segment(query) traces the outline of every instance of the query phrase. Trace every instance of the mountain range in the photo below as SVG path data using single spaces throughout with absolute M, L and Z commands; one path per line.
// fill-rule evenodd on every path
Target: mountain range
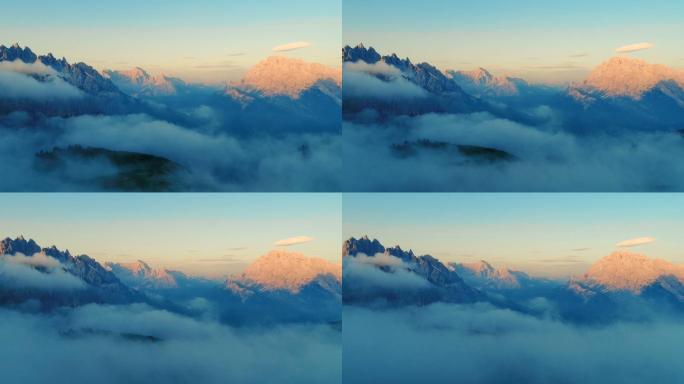
M 105 70 L 101 73 L 86 63 L 70 64 L 66 58 L 57 59 L 51 54 L 38 56 L 29 48 L 14 44 L 10 48 L 0 44 L 0 63 L 11 63 L 38 64 L 43 66 L 37 68 L 23 67 L 21 72 L 43 82 L 55 77 L 63 80 L 88 95 L 72 105 L 71 115 L 87 112 L 126 113 L 146 113 L 182 122 L 182 116 L 173 113 L 179 102 L 172 98 L 181 98 L 187 108 L 199 102 L 222 105 L 227 112 L 236 113 L 244 109 L 246 104 L 271 103 L 271 108 L 297 116 L 311 119 L 316 107 L 331 105 L 338 109 L 340 105 L 341 71 L 323 65 L 290 58 L 274 56 L 267 59 L 251 68 L 241 81 L 226 86 L 216 85 L 189 84 L 180 79 L 163 75 L 153 76 L 139 66 L 128 70 Z M 117 102 L 128 109 L 105 110 L 111 106 L 96 105 L 101 109 L 84 109 L 92 98 L 103 100 L 110 104 Z M 162 97 L 170 104 L 159 111 L 158 99 L 153 106 L 147 103 L 147 99 L 156 99 Z M 286 96 L 291 105 L 284 106 L 285 100 L 279 96 Z M 0 70 L 17 70 L 9 66 Z M 194 101 L 186 96 L 200 97 Z M 297 114 L 297 105 L 303 110 Z M 68 113 L 59 109 L 58 114 Z M 50 70 L 45 74 L 44 66 Z M 306 93 L 308 98 L 301 97 Z
M 366 237 L 350 238 L 343 244 L 344 276 L 344 303 L 358 305 L 377 305 L 378 301 L 394 305 L 423 305 L 435 302 L 451 302 L 456 303 L 487 302 L 494 305 L 527 313 L 548 316 L 549 304 L 552 309 L 552 315 L 580 323 L 597 323 L 621 320 L 637 320 L 656 313 L 684 316 L 684 266 L 625 251 L 616 251 L 599 260 L 590 267 L 585 275 L 564 280 L 533 277 L 523 272 L 502 268 L 497 269 L 485 261 L 470 263 L 453 263 L 445 264 L 428 255 L 416 256 L 411 250 L 405 251 L 398 247 L 386 248 L 377 240 Z M 427 288 L 416 285 L 400 285 L 401 280 L 408 280 L 400 271 L 425 281 Z M 396 285 L 368 283 L 372 279 L 378 282 L 394 278 Z M 538 309 L 539 300 L 544 300 L 547 304 Z M 356 265 L 363 262 L 363 270 Z
M 376 239 L 371 240 L 366 236 L 357 239 L 351 238 L 343 243 L 343 263 L 355 263 L 363 257 L 367 257 L 379 262 L 372 262 L 365 267 L 378 270 L 391 275 L 409 274 L 417 276 L 427 282 L 424 286 L 419 286 L 414 290 L 407 289 L 403 291 L 374 284 L 373 279 L 365 279 L 363 275 L 351 272 L 347 268 L 343 280 L 343 298 L 345 303 L 366 302 L 373 302 L 380 298 L 389 302 L 402 304 L 411 303 L 427 304 L 433 302 L 443 301 L 450 302 L 473 302 L 482 298 L 481 293 L 468 285 L 464 281 L 458 274 L 430 255 L 416 256 L 411 250 L 405 251 L 398 246 L 386 248 Z
M 531 84 L 521 79 L 495 76 L 482 67 L 473 71 L 448 70 L 443 72 L 429 63 L 413 64 L 408 58 L 400 60 L 396 54 L 382 56 L 374 49 L 360 44 L 355 47 L 345 46 L 341 54 L 345 63 L 385 64 L 400 71 L 402 78 L 420 87 L 431 97 L 399 103 L 394 99 L 390 107 L 370 98 L 361 98 L 350 93 L 345 93 L 344 113 L 346 119 L 354 119 L 355 114 L 360 113 L 365 105 L 387 115 L 414 115 L 418 113 L 460 113 L 472 111 L 485 111 L 500 117 L 532 125 L 540 123 L 534 116 L 526 113 L 526 109 L 543 104 L 552 108 L 562 115 L 563 124 L 566 130 L 579 134 L 596 134 L 598 130 L 614 134 L 625 131 L 644 130 L 678 131 L 684 126 L 684 71 L 672 69 L 662 65 L 648 63 L 639 59 L 622 56 L 611 58 L 591 71 L 585 81 L 565 87 Z M 388 80 L 384 74 L 347 64 L 345 71 L 361 71 L 382 81 Z
M 82 62 L 71 64 L 65 58 L 57 59 L 51 54 L 37 56 L 31 49 L 27 47 L 22 48 L 19 44 L 14 44 L 10 48 L 0 44 L 0 62 L 9 62 L 20 61 L 27 64 L 41 63 L 55 71 L 57 75 L 72 85 L 92 95 L 111 94 L 116 94 L 120 93 L 119 89 L 109 80 L 104 77 L 96 70 L 92 67 Z
M 51 310 L 64 306 L 78 306 L 90 303 L 123 304 L 144 303 L 154 307 L 192 316 L 206 316 L 207 312 L 224 322 L 236 325 L 293 322 L 313 322 L 338 323 L 341 312 L 341 267 L 325 260 L 279 251 L 273 251 L 259 258 L 247 268 L 243 275 L 223 281 L 185 275 L 181 272 L 154 268 L 140 260 L 128 263 L 101 263 L 86 255 L 73 256 L 68 250 L 62 251 L 55 247 L 42 248 L 33 239 L 17 238 L 0 240 L 0 275 L 4 276 L 0 286 L 0 305 L 20 308 L 30 302 L 36 304 L 43 310 Z M 68 283 L 70 289 L 59 289 Z

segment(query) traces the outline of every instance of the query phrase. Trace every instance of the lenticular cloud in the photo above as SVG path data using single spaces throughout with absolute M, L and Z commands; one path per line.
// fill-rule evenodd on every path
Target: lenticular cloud
M 297 41 L 299 42 L 294 42 L 281 45 L 274 47 L 273 50 L 275 52 L 283 52 L 301 49 L 308 47 L 312 44 L 311 43 L 302 41 Z
M 653 47 L 653 44 L 645 42 L 644 43 L 640 43 L 623 46 L 616 49 L 616 52 L 621 53 L 626 53 L 639 51 L 649 49 Z

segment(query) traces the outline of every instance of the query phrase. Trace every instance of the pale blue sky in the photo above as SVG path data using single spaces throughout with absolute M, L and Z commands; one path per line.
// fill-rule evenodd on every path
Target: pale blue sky
M 16 42 L 29 47 L 40 54 L 51 52 L 60 57 L 65 56 L 72 62 L 84 61 L 99 69 L 127 69 L 137 65 L 154 74 L 163 73 L 181 77 L 191 81 L 216 82 L 239 79 L 247 68 L 273 54 L 272 49 L 279 45 L 297 41 L 311 42 L 310 48 L 278 54 L 340 67 L 341 17 L 341 0 L 298 0 L 294 1 L 274 0 L 245 1 L 229 0 L 124 0 L 113 2 L 81 0 L 35 0 L 2 2 L 1 44 L 10 45 Z
M 614 251 L 617 243 L 628 239 L 651 236 L 657 240 L 653 243 L 632 248 L 628 250 L 684 264 L 684 242 L 681 237 L 684 226 L 684 196 L 676 194 L 458 194 L 346 194 L 343 198 L 343 237 L 368 235 L 379 239 L 385 246 L 400 245 L 404 248 L 412 248 L 417 254 L 430 254 L 446 262 L 469 262 L 484 259 L 496 266 L 504 266 L 523 270 L 536 275 L 563 277 L 584 273 L 590 264 Z
M 684 32 L 684 2 L 680 0 L 609 0 L 605 1 L 585 0 L 561 1 L 535 0 L 490 0 L 474 1 L 452 0 L 426 0 L 417 2 L 408 0 L 345 0 L 343 6 L 343 40 L 345 44 L 355 45 L 360 42 L 376 47 L 380 52 L 387 54 L 395 52 L 402 57 L 410 57 L 415 61 L 428 61 L 443 69 L 473 69 L 480 66 L 498 73 L 524 77 L 532 81 L 557 83 L 582 79 L 588 70 L 614 55 L 616 48 L 635 43 L 648 42 L 655 45 L 652 49 L 630 54 L 652 62 L 684 69 L 684 46 L 680 43 Z
M 90 255 L 100 261 L 133 261 L 141 259 L 154 266 L 181 270 L 193 274 L 218 277 L 241 272 L 247 264 L 275 247 L 273 243 L 282 239 L 298 236 L 308 236 L 315 239 L 308 243 L 287 247 L 288 251 L 298 252 L 336 262 L 340 262 L 341 226 L 341 197 L 337 194 L 113 194 L 0 194 L 0 238 L 22 236 L 33 238 L 42 246 L 56 245 L 62 249 L 68 248 L 72 253 Z

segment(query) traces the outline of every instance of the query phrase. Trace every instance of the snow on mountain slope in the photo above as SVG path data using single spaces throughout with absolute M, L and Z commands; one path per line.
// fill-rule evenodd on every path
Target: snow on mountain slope
M 614 57 L 601 64 L 592 71 L 584 82 L 576 87 L 581 89 L 596 90 L 602 92 L 605 96 L 618 97 L 623 96 L 638 100 L 645 94 L 663 82 L 673 82 L 681 88 L 684 88 L 684 71 L 679 71 L 660 64 L 650 64 L 643 60 L 629 57 Z
M 589 282 L 599 284 L 609 290 L 615 291 L 620 290 L 630 291 L 637 294 L 650 285 L 656 283 L 659 279 L 667 277 L 673 277 L 684 283 L 684 265 L 677 265 L 661 259 L 652 259 L 644 255 L 632 253 L 624 251 L 616 251 L 600 260 L 589 268 L 583 279 Z
M 143 69 L 136 67 L 129 70 L 123 71 L 119 71 L 107 70 L 103 71 L 104 76 L 116 84 L 121 90 L 134 96 L 155 96 L 172 95 L 177 92 L 176 85 L 183 82 L 181 80 L 165 76 L 152 76 Z
M 496 269 L 484 260 L 471 263 L 449 263 L 449 266 L 467 282 L 472 285 L 479 287 L 484 287 L 500 289 L 512 289 L 521 287 L 524 280 L 529 279 L 525 273 L 502 268 Z
M 517 95 L 519 92 L 515 84 L 507 77 L 500 77 L 492 75 L 490 72 L 483 68 L 479 68 L 471 71 L 447 71 L 447 75 L 467 92 L 479 96 L 508 96 Z
M 167 270 L 161 269 L 154 269 L 144 262 L 140 260 L 135 262 L 125 263 L 113 263 L 109 262 L 105 263 L 105 268 L 111 271 L 121 280 L 128 285 L 135 288 L 174 288 L 178 285 L 174 277 Z
M 341 88 L 342 75 L 341 70 L 332 68 L 316 63 L 309 63 L 302 60 L 278 56 L 272 56 L 252 67 L 245 75 L 241 82 L 233 85 L 257 90 L 268 96 L 284 95 L 296 99 L 304 92 L 320 82 L 331 81 Z M 228 92 L 235 92 L 229 87 Z
M 296 294 L 305 286 L 319 279 L 332 276 L 336 281 L 341 283 L 342 276 L 341 265 L 329 262 L 319 258 L 308 257 L 299 253 L 292 253 L 280 250 L 273 250 L 259 258 L 249 265 L 241 276 L 227 282 L 227 286 L 234 290 L 241 285 L 235 283 L 249 283 L 256 284 L 267 290 L 285 290 Z

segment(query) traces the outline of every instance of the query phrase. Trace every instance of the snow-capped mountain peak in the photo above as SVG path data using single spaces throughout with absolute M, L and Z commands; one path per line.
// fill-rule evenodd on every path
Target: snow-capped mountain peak
M 652 284 L 662 277 L 674 277 L 684 283 L 684 265 L 677 265 L 661 259 L 653 259 L 641 254 L 637 254 L 626 251 L 616 251 L 605 257 L 593 264 L 585 275 L 584 280 L 592 283 L 599 284 L 609 290 L 622 290 L 631 291 L 635 293 L 640 293 L 642 289 Z
M 481 67 L 477 68 L 477 69 L 469 71 L 459 71 L 464 75 L 469 77 L 475 81 L 482 83 L 487 83 L 491 82 L 494 77 L 489 71 Z
M 162 75 L 158 76 L 153 76 L 143 69 L 139 67 L 135 67 L 131 69 L 120 71 L 108 70 L 103 71 L 103 75 L 114 83 L 123 91 L 134 96 L 162 96 L 175 94 L 177 91 L 175 83 L 183 81 Z
M 621 56 L 612 58 L 595 68 L 580 87 L 598 90 L 608 96 L 626 96 L 637 100 L 660 83 L 670 81 L 675 82 L 679 87 L 684 88 L 684 71 L 676 70 L 660 64 L 652 64 L 640 59 Z
M 139 84 L 143 84 L 150 80 L 151 76 L 143 69 L 139 67 L 135 67 L 131 69 L 123 71 L 119 71 L 119 74 L 128 78 L 132 81 Z
M 447 71 L 447 75 L 455 82 L 465 90 L 479 96 L 509 96 L 518 94 L 519 91 L 514 83 L 507 77 L 501 77 L 495 76 L 487 70 L 481 67 L 470 71 Z
M 305 91 L 322 81 L 331 81 L 341 88 L 342 74 L 340 70 L 316 63 L 309 63 L 302 60 L 280 56 L 272 56 L 252 67 L 245 75 L 241 82 L 234 86 L 254 89 L 268 96 L 284 95 L 296 99 Z
M 237 280 L 243 282 L 247 282 L 259 285 L 266 290 L 285 290 L 296 293 L 303 287 L 320 277 L 331 275 L 340 283 L 342 274 L 341 265 L 318 258 L 308 257 L 299 253 L 292 253 L 281 250 L 273 250 L 254 261 Z M 229 280 L 228 286 L 235 282 Z
M 154 269 L 142 260 L 126 263 L 115 263 L 109 262 L 105 263 L 105 268 L 111 271 L 120 279 L 128 285 L 138 288 L 144 287 L 149 288 L 167 288 L 176 287 L 177 283 L 174 277 L 165 269 Z
M 525 273 L 504 268 L 496 268 L 484 260 L 470 263 L 450 263 L 449 266 L 463 278 L 467 282 L 478 287 L 486 287 L 502 289 L 519 288 L 522 284 L 528 277 Z
M 470 263 L 461 263 L 461 266 L 474 272 L 480 274 L 489 274 L 495 271 L 494 267 L 493 267 L 487 262 L 483 260 L 478 261 Z

